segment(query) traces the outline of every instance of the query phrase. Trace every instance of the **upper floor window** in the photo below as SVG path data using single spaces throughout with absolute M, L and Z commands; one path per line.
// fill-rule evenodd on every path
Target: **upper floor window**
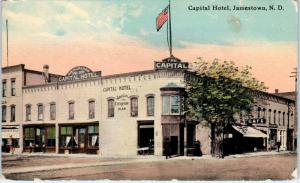
M 282 117 L 283 117 L 282 120 L 283 125 L 282 123 L 283 127 L 285 124 L 285 115 L 286 115 L 284 111 Z
M 38 120 L 43 120 L 43 112 L 44 114 L 43 108 L 43 104 L 38 104 Z
M 260 119 L 261 115 L 261 109 L 262 108 L 258 107 L 257 112 L 257 118 Z
M 108 102 L 108 117 L 114 117 L 114 109 L 115 107 L 114 104 L 115 106 L 114 101 L 113 99 L 109 99 Z
M 7 85 L 6 80 L 3 80 L 2 85 L 2 97 L 6 97 Z
M 75 116 L 74 111 L 74 102 L 69 102 L 69 119 L 74 119 L 74 114 Z
M 56 104 L 55 103 L 51 103 L 50 106 L 50 120 L 55 120 L 56 118 Z
M 271 121 L 271 117 L 272 111 L 273 110 L 269 109 L 268 122 L 269 124 L 273 123 Z
M 16 94 L 16 86 L 15 79 L 11 79 L 11 96 L 15 96 Z
M 2 105 L 2 122 L 6 122 L 6 106 L 4 105 Z
M 134 117 L 138 116 L 138 98 L 134 97 L 132 98 L 131 98 L 130 102 L 131 106 L 130 110 L 131 112 L 131 116 Z
M 273 115 L 274 119 L 274 124 L 276 124 L 276 110 L 272 111 L 274 112 L 274 117 Z
M 150 116 L 154 116 L 154 96 L 148 96 L 147 99 L 147 115 Z
M 180 112 L 180 97 L 178 95 L 174 95 L 172 96 L 163 96 L 163 114 L 179 114 Z
M 94 119 L 95 117 L 95 101 L 91 100 L 91 102 L 90 100 L 88 106 L 89 104 L 88 108 L 89 106 L 89 119 Z
M 15 120 L 15 115 L 16 117 L 15 112 L 15 105 L 11 105 L 11 111 L 10 109 L 11 115 L 11 122 L 14 122 Z
M 26 121 L 31 121 L 31 105 L 26 105 Z
M 281 111 L 278 111 L 278 124 L 281 125 Z

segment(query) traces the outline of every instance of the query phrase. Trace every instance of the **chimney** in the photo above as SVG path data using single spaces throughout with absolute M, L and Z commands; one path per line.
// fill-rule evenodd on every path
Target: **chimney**
M 45 81 L 45 83 L 48 83 L 50 81 L 49 76 L 49 67 L 46 63 L 44 66 L 43 64 L 43 73 Z
M 279 93 L 279 89 L 275 89 L 275 92 L 276 94 Z

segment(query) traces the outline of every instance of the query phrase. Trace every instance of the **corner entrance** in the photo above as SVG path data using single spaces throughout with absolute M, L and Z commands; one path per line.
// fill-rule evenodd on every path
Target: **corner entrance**
M 154 153 L 154 121 L 138 121 L 138 130 L 137 128 L 138 134 L 138 143 L 137 154 L 140 155 L 153 155 Z

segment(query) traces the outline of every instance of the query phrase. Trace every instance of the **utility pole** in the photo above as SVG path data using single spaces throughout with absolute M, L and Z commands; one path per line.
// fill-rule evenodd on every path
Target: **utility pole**
M 293 145 L 291 145 L 295 148 L 292 149 L 297 150 L 295 149 L 296 147 L 294 146 L 298 143 L 294 143 L 294 140 L 297 140 L 297 125 L 298 127 L 297 122 L 297 83 L 298 73 L 297 68 L 294 68 L 294 71 L 291 72 L 292 75 L 289 77 L 294 78 L 295 78 L 295 99 L 294 114 L 294 136 Z M 287 128 L 289 129 L 289 125 Z

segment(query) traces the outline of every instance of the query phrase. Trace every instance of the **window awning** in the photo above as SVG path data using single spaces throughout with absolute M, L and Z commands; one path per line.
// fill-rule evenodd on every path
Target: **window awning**
M 233 128 L 240 133 L 245 137 L 261 138 L 267 138 L 267 134 L 264 133 L 252 127 L 248 126 L 236 126 L 232 125 Z

